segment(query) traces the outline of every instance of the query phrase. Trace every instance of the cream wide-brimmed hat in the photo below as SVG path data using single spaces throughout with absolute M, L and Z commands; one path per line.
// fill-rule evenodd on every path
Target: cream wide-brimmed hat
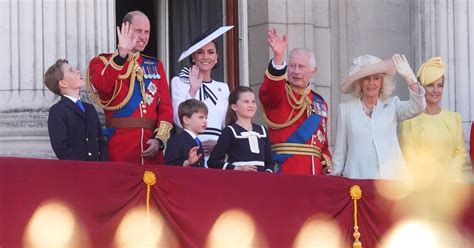
M 375 56 L 369 55 L 363 55 L 353 59 L 353 64 L 350 68 L 349 72 L 349 76 L 342 85 L 341 89 L 342 93 L 348 94 L 352 93 L 355 89 L 355 84 L 358 80 L 367 76 L 381 73 L 389 76 L 393 76 L 396 72 L 395 66 L 392 60 L 387 60 L 383 61 Z

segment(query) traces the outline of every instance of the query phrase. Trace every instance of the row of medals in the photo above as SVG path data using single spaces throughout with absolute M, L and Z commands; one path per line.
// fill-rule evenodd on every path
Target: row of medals
M 150 82 L 147 88 L 148 92 L 146 92 L 143 101 L 141 101 L 141 105 L 143 109 L 143 113 L 147 114 L 146 113 L 146 104 L 151 105 L 154 99 L 153 96 L 157 93 L 157 89 L 156 85 L 152 82 Z M 146 79 L 160 79 L 161 77 L 157 70 L 156 66 L 142 66 L 141 68 L 143 72 L 143 78 Z

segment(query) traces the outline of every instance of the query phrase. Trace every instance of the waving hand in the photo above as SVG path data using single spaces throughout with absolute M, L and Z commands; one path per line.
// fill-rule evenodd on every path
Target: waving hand
M 126 57 L 129 52 L 132 51 L 135 46 L 137 42 L 137 38 L 133 36 L 133 25 L 128 22 L 124 23 L 122 23 L 122 25 L 121 30 L 117 25 L 118 46 L 119 53 L 121 57 Z
M 268 30 L 268 36 L 267 41 L 268 39 L 269 47 L 271 48 L 274 55 L 274 63 L 277 65 L 281 65 L 283 62 L 283 58 L 287 45 L 287 38 L 285 34 L 281 37 L 279 37 L 277 32 L 275 28 Z

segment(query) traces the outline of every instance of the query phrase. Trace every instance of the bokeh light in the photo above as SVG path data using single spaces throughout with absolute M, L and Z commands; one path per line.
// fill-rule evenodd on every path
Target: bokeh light
M 229 248 L 255 248 L 259 247 L 257 239 L 257 232 L 255 224 L 251 216 L 244 211 L 239 209 L 232 209 L 223 213 L 217 220 L 211 230 L 208 238 L 207 247 L 210 248 L 220 248 L 224 247 Z
M 133 209 L 124 217 L 117 230 L 115 238 L 115 248 L 123 248 L 136 247 L 147 248 L 164 247 L 162 243 L 165 225 L 161 216 L 154 211 L 150 211 L 149 216 L 147 213 L 146 208 L 142 207 Z
M 315 215 L 317 216 L 310 217 L 304 224 L 297 236 L 293 245 L 293 248 L 311 248 L 315 247 L 326 248 L 333 248 L 344 247 L 342 238 L 341 233 L 337 224 L 328 217 L 321 215 Z
M 462 237 L 459 232 L 444 223 L 438 223 L 421 219 L 411 219 L 399 223 L 392 228 L 382 241 L 381 246 L 383 248 L 397 248 L 401 247 L 408 248 L 415 248 L 424 247 L 435 248 L 458 247 L 469 247 L 467 240 Z
M 40 205 L 31 218 L 27 226 L 24 237 L 24 247 L 32 248 L 49 247 L 55 248 L 66 247 L 87 247 L 83 239 L 79 239 L 78 236 L 79 229 L 73 212 L 64 204 L 58 201 L 49 201 Z

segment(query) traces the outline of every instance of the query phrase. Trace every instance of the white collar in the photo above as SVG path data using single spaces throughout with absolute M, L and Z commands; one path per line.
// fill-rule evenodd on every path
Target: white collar
M 76 98 L 68 95 L 64 95 L 62 96 L 66 97 L 75 103 L 79 100 L 80 100 L 80 98 Z
M 193 139 L 196 139 L 197 135 L 192 132 L 192 131 L 185 129 L 183 130 L 190 134 Z

